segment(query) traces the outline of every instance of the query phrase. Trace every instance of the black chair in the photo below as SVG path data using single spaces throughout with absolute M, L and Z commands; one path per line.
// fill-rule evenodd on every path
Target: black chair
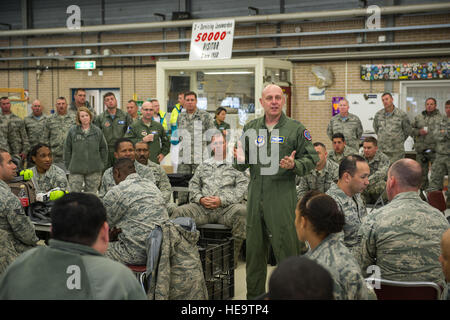
M 371 284 L 375 283 L 374 289 L 378 300 L 437 300 L 441 299 L 442 289 L 438 284 L 431 282 L 412 282 L 394 281 L 382 279 L 367 278 L 366 281 Z

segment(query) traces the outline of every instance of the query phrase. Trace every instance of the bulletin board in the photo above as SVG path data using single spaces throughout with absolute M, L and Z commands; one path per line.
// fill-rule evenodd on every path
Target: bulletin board
M 385 64 L 361 65 L 361 79 L 366 81 L 381 80 L 425 80 L 448 79 L 450 78 L 450 62 L 446 61 L 440 62 L 416 63 L 390 64 Z
M 373 126 L 373 120 L 376 112 L 384 108 L 381 98 L 383 93 L 373 94 L 348 94 L 346 97 L 349 102 L 349 112 L 354 114 L 358 116 L 362 123 L 364 133 L 369 134 L 374 133 Z M 393 93 L 394 106 L 398 107 L 399 95 L 395 93 Z

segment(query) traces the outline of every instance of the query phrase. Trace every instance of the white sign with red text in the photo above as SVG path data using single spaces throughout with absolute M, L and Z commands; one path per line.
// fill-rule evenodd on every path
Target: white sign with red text
M 225 59 L 231 59 L 235 20 L 220 20 L 222 21 L 199 22 L 193 24 L 189 60 L 202 60 Z

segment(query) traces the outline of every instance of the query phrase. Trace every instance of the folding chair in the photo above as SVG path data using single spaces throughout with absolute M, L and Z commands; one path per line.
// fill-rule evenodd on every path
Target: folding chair
M 387 191 L 383 191 L 380 195 L 376 202 L 375 203 L 372 207 L 372 208 L 369 213 L 370 213 L 377 208 L 378 208 L 385 205 L 383 198 L 383 194 Z M 369 207 L 369 206 L 370 205 L 366 206 Z
M 433 191 L 427 193 L 427 200 L 430 205 L 436 208 L 440 211 L 444 213 L 446 209 L 446 202 L 442 191 L 438 190 Z
M 147 290 L 145 286 L 146 269 L 146 265 L 126 265 L 134 274 L 141 285 L 145 292 L 147 292 Z
M 378 300 L 438 300 L 441 298 L 442 288 L 434 282 L 411 282 L 395 281 L 383 279 L 379 279 L 367 278 L 366 281 L 371 284 L 375 283 L 374 290 L 377 296 Z

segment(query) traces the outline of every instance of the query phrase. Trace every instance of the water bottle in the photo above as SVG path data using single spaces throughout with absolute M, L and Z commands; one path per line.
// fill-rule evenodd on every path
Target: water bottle
M 25 186 L 23 183 L 20 187 L 20 190 L 18 194 L 18 197 L 21 203 L 22 207 L 27 208 L 29 205 L 29 201 Z

